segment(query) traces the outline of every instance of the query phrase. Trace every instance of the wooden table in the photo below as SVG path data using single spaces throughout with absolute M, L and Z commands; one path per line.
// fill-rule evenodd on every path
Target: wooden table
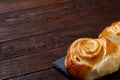
M 104 29 L 105 26 L 110 25 L 113 21 L 117 21 L 120 20 L 120 0 L 0 0 L 0 80 L 69 80 L 68 78 L 63 75 L 53 68 L 52 63 L 54 61 L 61 57 L 66 55 L 66 52 L 67 48 L 75 39 L 83 37 L 89 37 L 94 38 L 98 36 L 100 32 Z M 114 80 L 120 80 L 117 78 L 115 79 L 111 79 Z

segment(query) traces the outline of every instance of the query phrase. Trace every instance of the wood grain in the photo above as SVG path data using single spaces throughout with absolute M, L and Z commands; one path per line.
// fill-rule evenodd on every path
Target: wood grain
M 58 30 L 63 29 L 69 28 L 84 24 L 95 24 L 102 23 L 104 24 L 109 22 L 110 25 L 112 21 L 118 21 L 120 17 L 119 14 L 120 12 L 118 6 L 116 6 L 118 4 L 116 3 L 112 6 L 115 6 L 114 8 L 111 8 L 111 6 L 106 6 L 101 3 L 100 4 L 97 8 L 96 5 L 98 5 L 99 1 L 93 3 L 93 4 L 89 2 L 85 3 L 83 0 L 81 4 L 81 1 L 77 0 L 78 1 L 74 1 L 66 3 L 55 5 L 47 6 L 40 8 L 31 9 L 27 10 L 12 12 L 13 13 L 1 14 L 0 17 L 0 42 L 4 42 L 5 41 L 17 39 L 35 35 L 42 34 Z M 111 5 L 110 3 L 107 4 Z M 112 13 L 109 15 L 107 14 Z M 99 27 L 98 25 L 97 27 Z M 87 5 L 88 4 L 90 5 Z M 89 7 L 90 6 L 92 7 Z M 105 16 L 107 17 L 104 17 Z
M 59 72 L 54 69 L 50 69 L 50 70 L 43 71 L 30 74 L 23 76 L 15 78 L 9 79 L 6 80 L 70 80 L 65 76 L 63 75 Z M 42 75 L 44 76 L 39 76 Z M 54 75 L 53 76 L 53 74 L 54 74 Z M 48 77 L 48 75 L 49 75 L 49 76 Z M 34 76 L 34 77 L 33 78 L 33 76 Z
M 51 70 L 47 70 L 42 72 L 43 71 L 39 72 L 33 73 L 22 76 L 14 78 L 6 79 L 9 80 L 51 80 L 49 79 L 56 80 L 72 80 L 68 78 L 69 77 L 63 76 L 64 75 L 59 73 L 53 69 L 49 69 Z M 120 78 L 120 77 L 117 77 L 120 75 L 120 71 L 118 71 L 110 75 L 105 76 L 101 79 L 97 79 L 100 80 L 119 80 Z M 38 75 L 41 75 L 44 74 L 42 77 Z M 56 75 L 51 75 L 54 74 Z M 49 75 L 49 76 L 48 77 L 48 75 Z M 33 77 L 34 76 L 36 77 Z
M 69 79 L 65 77 L 65 76 L 58 72 L 52 67 L 51 63 L 59 58 L 63 56 L 65 56 L 66 52 L 67 49 L 72 42 L 78 38 L 85 37 L 89 37 L 96 38 L 103 29 L 114 21 L 116 21 L 120 20 L 120 9 L 119 11 L 120 5 L 120 1 L 118 0 L 91 0 L 93 1 L 87 0 L 0 0 L 0 80 L 69 80 Z M 119 80 L 119 71 L 112 75 L 109 75 L 102 79 L 100 80 Z
M 4 13 L 9 12 L 16 11 L 20 10 L 33 8 L 38 7 L 50 5 L 59 4 L 57 3 L 62 3 L 70 1 L 71 0 L 59 0 L 61 1 L 55 0 L 0 0 L 0 13 Z
M 73 43 L 71 42 L 78 38 L 87 37 L 97 37 L 99 33 L 104 27 L 100 27 L 97 31 L 96 29 L 98 28 L 94 26 L 97 26 L 93 24 L 94 25 L 87 26 L 89 25 L 80 25 L 85 27 L 76 26 L 75 28 L 73 28 L 65 29 L 61 30 L 46 34 L 42 35 L 32 36 L 34 37 L 29 37 L 17 40 L 9 41 L 5 42 L 0 44 L 0 60 L 3 60 L 17 56 L 28 54 L 31 52 L 44 51 L 50 49 L 52 49 L 64 46 L 67 47 L 71 44 L 69 43 Z
M 43 52 L 39 52 L 27 55 L 14 58 L 6 60 L 0 62 L 0 72 L 1 70 L 0 74 L 0 78 L 1 80 L 4 79 L 8 78 L 22 75 L 33 72 L 44 70 L 51 68 L 52 68 L 52 62 L 65 55 L 66 49 L 67 48 L 62 47 L 64 48 L 61 48 L 50 50 Z
M 95 3 L 91 4 L 90 2 L 82 3 L 84 1 L 79 1 L 79 0 L 77 1 L 71 1 L 66 3 L 51 5 L 46 6 L 42 7 L 35 8 L 26 10 L 22 10 L 14 12 L 11 12 L 6 14 L 2 14 L 0 15 L 1 25 L 4 24 L 4 25 L 8 25 L 8 24 L 10 25 L 19 23 L 23 23 L 24 21 L 24 23 L 32 20 L 32 21 L 37 19 L 37 21 L 40 17 L 49 16 L 48 19 L 49 17 L 49 19 L 53 17 L 55 18 L 56 17 L 60 17 L 68 14 L 77 13 L 75 12 L 80 13 L 81 13 L 81 17 L 82 15 L 83 17 L 86 12 L 88 16 L 92 14 L 90 13 L 88 14 L 89 9 L 93 14 L 93 11 L 103 10 L 105 11 L 109 9 L 110 7 L 102 5 L 104 4 L 99 3 L 99 7 L 96 7 L 97 3 L 98 4 L 97 2 L 95 6 Z M 114 11 L 117 9 L 111 9 Z M 116 4 L 113 5 L 116 7 Z M 92 10 L 95 9 L 97 10 Z M 102 11 L 99 13 L 100 14 Z M 84 8 L 83 6 L 84 4 Z M 87 4 L 89 5 L 86 5 Z M 92 7 L 89 7 L 90 6 Z M 106 8 L 103 8 L 104 7 Z

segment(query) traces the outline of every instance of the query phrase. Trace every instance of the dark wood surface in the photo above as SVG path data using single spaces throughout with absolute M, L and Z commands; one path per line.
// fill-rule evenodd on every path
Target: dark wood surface
M 120 20 L 120 0 L 0 0 L 0 80 L 69 80 L 68 78 L 53 68 L 52 63 L 54 61 L 66 55 L 66 51 L 68 47 L 75 39 L 85 37 L 90 37 L 94 38 L 98 36 L 99 33 L 103 30 L 105 26 L 110 25 L 113 21 L 117 21 Z M 120 80 L 120 74 L 118 71 L 113 77 L 109 78 L 106 79 L 108 80 Z M 104 80 L 104 77 L 103 79 L 100 80 Z

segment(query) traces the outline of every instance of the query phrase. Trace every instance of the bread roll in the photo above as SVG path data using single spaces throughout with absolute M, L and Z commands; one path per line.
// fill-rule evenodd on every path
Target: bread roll
M 67 53 L 65 60 L 65 66 L 68 72 L 75 77 L 80 79 L 81 80 L 94 80 L 100 78 L 105 75 L 110 74 L 118 70 L 119 69 L 120 61 L 120 53 L 119 53 L 120 51 L 118 47 L 115 43 L 108 39 L 104 38 L 97 39 L 87 38 L 81 38 L 76 40 L 71 44 L 71 45 L 68 50 Z
M 107 38 L 116 43 L 120 45 L 120 22 L 113 22 L 112 25 L 107 27 L 100 33 L 99 38 Z

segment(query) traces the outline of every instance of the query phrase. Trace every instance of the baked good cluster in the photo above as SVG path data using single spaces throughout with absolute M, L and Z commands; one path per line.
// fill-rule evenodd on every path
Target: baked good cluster
M 105 28 L 96 39 L 90 38 L 80 38 L 74 41 L 70 46 L 67 51 L 67 54 L 65 60 L 65 66 L 68 72 L 75 77 L 81 80 L 94 80 L 102 77 L 108 74 L 110 74 L 117 71 L 119 69 L 120 65 L 120 23 L 119 21 L 111 24 L 111 26 L 105 27 Z

